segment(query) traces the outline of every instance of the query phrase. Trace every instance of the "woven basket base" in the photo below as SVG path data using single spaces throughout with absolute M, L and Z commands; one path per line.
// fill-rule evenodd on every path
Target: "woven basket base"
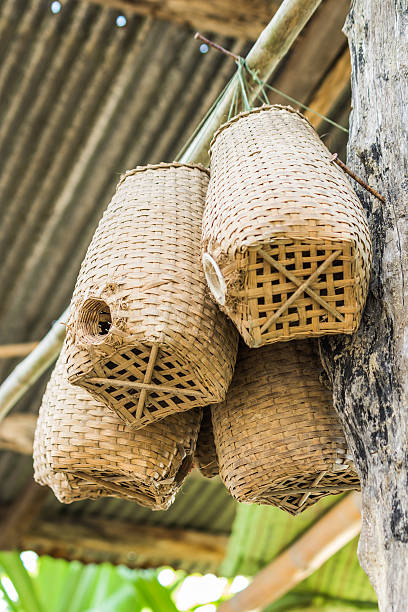
M 302 512 L 324 497 L 331 495 L 337 495 L 352 490 L 360 490 L 360 482 L 358 476 L 351 467 L 343 472 L 324 472 L 311 474 L 309 475 L 305 474 L 303 478 L 295 477 L 282 479 L 265 489 L 257 492 L 249 491 L 246 493 L 241 492 L 239 496 L 239 501 L 259 504 L 276 506 L 292 515 L 296 515 Z
M 248 346 L 259 347 L 265 344 L 330 334 L 351 333 L 358 327 L 360 316 L 358 293 L 360 289 L 360 280 L 355 271 L 355 258 L 352 246 L 349 242 L 316 242 L 285 239 L 279 239 L 261 247 L 254 247 L 236 255 L 234 271 L 230 263 L 222 267 L 228 289 L 225 310 L 237 327 Z
M 187 455 L 172 478 L 163 481 L 133 479 L 120 475 L 90 469 L 54 472 L 47 477 L 47 483 L 53 490 L 59 502 L 66 503 L 88 499 L 97 499 L 101 497 L 113 497 L 131 500 L 142 506 L 155 510 L 165 510 L 173 503 L 177 491 L 181 483 L 193 466 L 193 455 Z
M 139 429 L 173 414 L 220 401 L 222 398 L 214 397 L 194 373 L 188 360 L 177 357 L 171 350 L 158 343 L 138 343 L 131 346 L 124 347 L 95 364 L 93 370 L 70 379 L 71 383 L 82 386 L 96 398 L 115 411 L 117 415 L 133 429 Z
M 152 510 L 165 510 L 173 503 L 175 496 L 175 492 L 171 491 L 166 492 L 152 487 L 150 492 L 146 486 L 141 486 L 139 490 L 135 483 L 129 483 L 130 486 L 117 485 L 114 490 L 109 482 L 94 476 L 87 477 L 85 473 L 80 477 L 76 472 L 70 473 L 59 472 L 52 474 L 49 478 L 49 485 L 52 489 L 57 499 L 62 503 L 69 504 L 78 501 L 108 497 L 127 499 Z

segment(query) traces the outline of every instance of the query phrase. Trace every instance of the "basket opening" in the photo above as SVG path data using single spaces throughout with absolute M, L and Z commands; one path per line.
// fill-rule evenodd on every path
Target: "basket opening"
M 186 455 L 181 464 L 180 467 L 175 475 L 174 479 L 177 484 L 180 484 L 185 478 L 191 470 L 193 466 L 193 454 L 188 454 L 190 455 Z
M 221 305 L 225 305 L 226 284 L 221 271 L 218 265 L 212 257 L 207 253 L 205 253 L 202 258 L 202 262 L 206 279 L 209 287 L 216 301 Z
M 102 300 L 92 298 L 85 301 L 79 312 L 78 321 L 79 330 L 82 335 L 92 341 L 101 340 L 109 333 L 112 325 L 111 311 L 107 303 Z

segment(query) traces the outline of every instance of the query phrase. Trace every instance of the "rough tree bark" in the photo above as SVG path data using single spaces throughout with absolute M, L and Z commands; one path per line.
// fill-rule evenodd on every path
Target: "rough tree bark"
M 404 611 L 408 609 L 408 271 L 408 175 L 407 170 L 408 148 L 408 5 L 407 0 L 354 0 L 344 29 L 349 40 L 352 62 L 352 102 L 351 129 L 348 150 L 348 165 L 386 198 L 384 205 L 355 184 L 356 189 L 366 209 L 373 238 L 374 258 L 369 296 L 359 331 L 352 337 L 339 336 L 320 342 L 324 366 L 333 384 L 335 406 L 342 422 L 362 483 L 363 507 L 363 524 L 359 547 L 359 559 L 378 595 L 380 611 Z

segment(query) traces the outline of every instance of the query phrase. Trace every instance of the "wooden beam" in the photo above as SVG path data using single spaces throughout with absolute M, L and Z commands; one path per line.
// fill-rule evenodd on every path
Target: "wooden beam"
M 38 344 L 38 342 L 25 342 L 27 343 L 10 344 L 4 345 L 0 345 L 0 359 L 13 358 L 18 357 L 22 357 L 28 355 Z
M 17 414 L 9 416 L 0 423 L 0 450 L 9 450 L 23 454 L 32 455 L 33 451 L 33 445 L 35 429 L 37 421 L 37 415 L 33 414 Z
M 178 23 L 197 29 L 206 30 L 222 35 L 255 40 L 279 7 L 280 0 L 251 0 L 250 6 L 246 0 L 96 0 L 91 0 L 91 2 L 119 11 L 127 16 L 134 15 L 150 16 L 156 19 L 161 19 Z
M 109 519 L 70 519 L 52 520 L 39 519 L 20 540 L 20 548 L 33 550 L 39 554 L 44 554 L 69 560 L 77 560 L 87 563 L 109 562 L 113 564 L 124 564 L 130 567 L 157 567 L 161 565 L 170 565 L 174 567 L 204 566 L 215 570 L 224 558 L 228 540 L 228 536 L 211 534 L 190 530 L 165 528 L 148 525 L 141 525 Z
M 50 492 L 48 488 L 39 485 L 30 477 L 23 490 L 6 510 L 1 513 L 0 546 L 0 550 L 10 550 L 19 547 L 22 540 L 26 532 L 30 529 L 32 524 L 40 513 L 43 503 Z
M 313 96 L 309 104 L 312 109 L 323 115 L 327 115 L 350 81 L 351 71 L 351 67 L 350 54 L 348 48 L 346 48 L 324 79 L 322 83 Z M 322 122 L 322 118 L 307 110 L 304 114 L 315 128 L 318 128 Z
M 353 492 L 331 509 L 291 546 L 258 574 L 249 586 L 219 607 L 217 612 L 243 612 L 260 609 L 274 602 L 315 571 L 327 560 L 356 536 L 361 530 L 361 495 Z

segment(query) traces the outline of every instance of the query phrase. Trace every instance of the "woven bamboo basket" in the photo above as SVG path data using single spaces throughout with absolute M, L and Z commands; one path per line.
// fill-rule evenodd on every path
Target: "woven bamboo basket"
M 210 407 L 203 409 L 203 417 L 198 436 L 194 460 L 194 464 L 204 477 L 209 478 L 213 478 L 219 474 L 218 463 L 214 439 L 214 438 Z
M 248 346 L 258 347 L 264 344 L 329 334 L 352 333 L 358 327 L 367 292 L 371 261 L 371 242 L 365 214 L 343 171 L 331 162 L 331 155 L 305 117 L 291 108 L 276 105 L 261 107 L 237 116 L 219 129 L 211 143 L 211 174 L 203 223 L 203 263 L 208 283 L 215 298 L 237 327 Z
M 325 496 L 359 488 L 359 480 L 347 448 L 340 424 L 332 406 L 331 394 L 320 382 L 318 361 L 310 341 L 295 341 L 291 343 L 263 347 L 255 351 L 245 347 L 240 352 L 234 377 L 225 402 L 211 409 L 220 475 L 229 491 L 238 501 L 277 506 L 294 515 L 304 510 Z
M 231 323 L 212 301 L 207 287 L 200 259 L 201 223 L 209 171 L 199 166 L 174 163 L 135 168 L 123 176 L 93 238 L 82 266 L 73 297 L 67 335 L 69 344 L 68 374 L 71 384 L 79 385 L 116 412 L 118 416 L 134 428 L 140 428 L 172 414 L 223 400 L 232 377 L 236 356 L 238 334 Z
M 71 385 L 66 378 L 66 354 L 62 353 L 53 372 L 45 393 L 38 420 L 34 445 L 34 465 L 35 479 L 41 484 L 50 486 L 60 501 L 66 503 L 83 499 L 107 496 L 126 498 L 156 510 L 165 509 L 172 503 L 177 492 L 192 466 L 195 447 L 201 419 L 201 408 L 171 416 L 140 431 L 133 431 L 115 415 L 83 389 Z

